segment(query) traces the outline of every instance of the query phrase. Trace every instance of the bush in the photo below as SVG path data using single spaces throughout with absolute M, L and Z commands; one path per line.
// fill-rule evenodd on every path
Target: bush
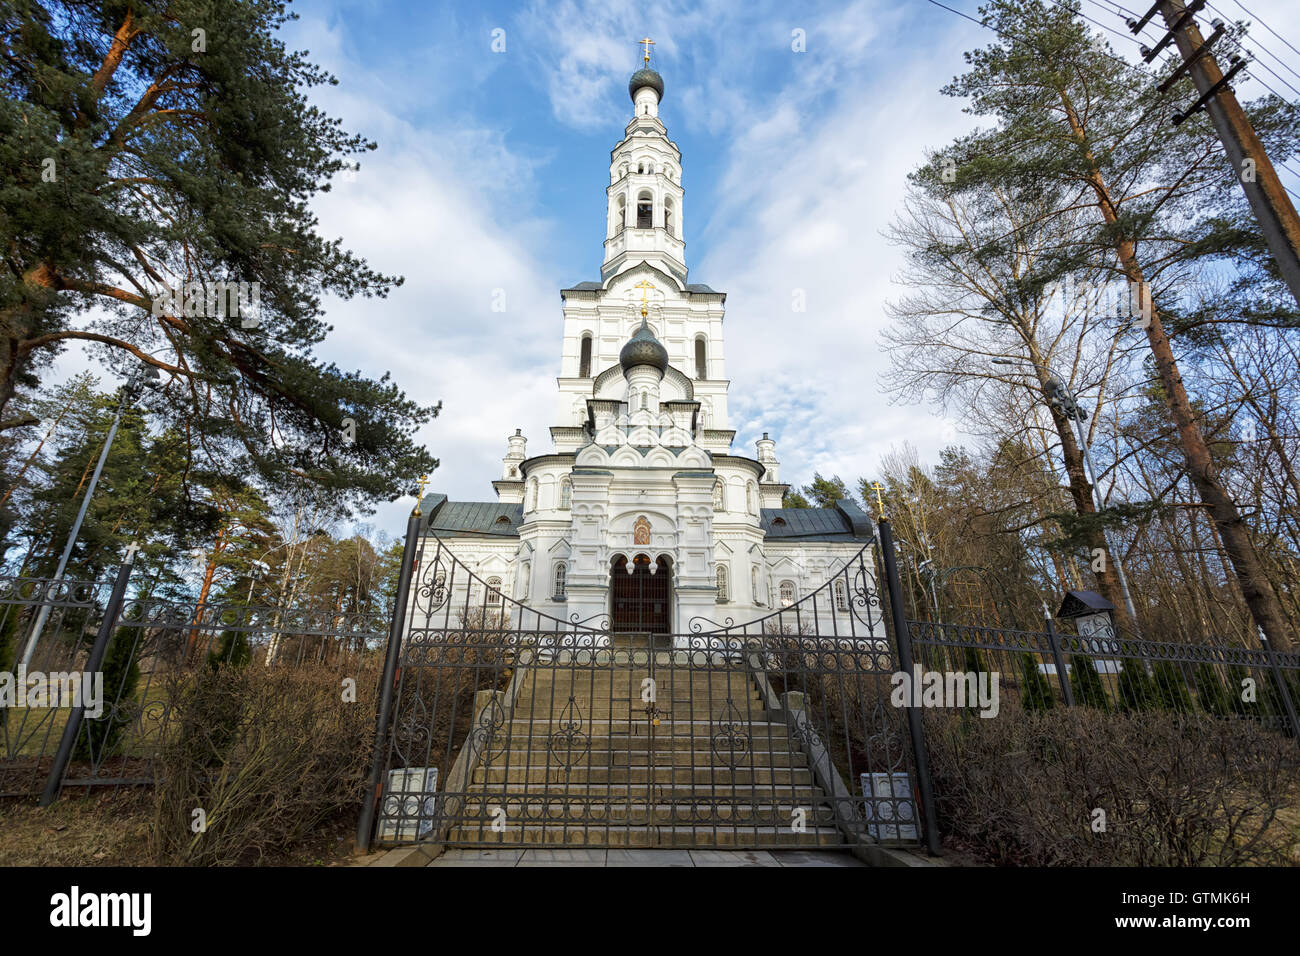
M 330 818 L 358 812 L 371 747 L 375 710 L 373 673 L 357 675 L 357 702 L 343 702 L 341 676 L 337 668 L 309 665 L 297 668 L 204 668 L 198 679 L 183 686 L 178 704 L 179 724 L 160 754 L 159 781 L 156 789 L 151 854 L 156 863 L 170 865 L 250 865 L 291 846 Z M 206 828 L 198 834 L 192 831 L 196 809 L 204 812 Z
M 1110 706 L 1103 683 L 1091 658 L 1087 655 L 1075 654 L 1070 657 L 1071 668 L 1070 683 L 1076 705 L 1091 707 L 1103 711 L 1110 711 Z
M 1181 668 L 1177 663 L 1170 661 L 1159 661 L 1153 665 L 1153 679 L 1156 691 L 1155 700 L 1156 704 L 1164 709 L 1180 713 L 1190 713 L 1193 708 L 1191 697 Z
M 1025 653 L 1021 655 L 1021 670 L 1022 674 L 1021 693 L 1021 704 L 1025 710 L 1033 712 L 1051 709 L 1055 703 L 1050 683 L 1047 678 L 1039 669 L 1037 656 Z
M 1201 708 L 1207 713 L 1223 717 L 1230 716 L 1235 712 L 1232 694 L 1224 685 L 1213 665 L 1206 663 L 1197 666 L 1193 672 L 1193 685 Z
M 84 719 L 71 759 L 100 763 L 113 752 L 126 728 L 132 723 L 138 710 L 138 703 L 135 698 L 140 676 L 140 669 L 135 650 L 135 632 L 128 628 L 119 628 L 110 639 L 101 668 L 103 679 L 103 713 L 97 718 Z
M 223 664 L 235 667 L 242 667 L 248 664 L 252 658 L 252 652 L 246 632 L 227 630 L 221 633 L 217 648 L 208 654 L 207 661 L 209 668 L 215 670 Z
M 1297 864 L 1297 832 L 1278 815 L 1289 810 L 1300 787 L 1300 770 L 1294 764 L 1295 741 L 1248 721 L 1233 719 L 1188 720 L 1174 713 L 1108 714 L 1083 707 L 1020 715 L 1012 720 L 971 721 L 933 711 L 924 716 L 943 840 L 993 865 L 1227 866 Z M 1092 831 L 1097 809 L 1105 812 L 1105 831 Z
M 1152 710 L 1159 706 L 1159 691 L 1155 681 L 1146 669 L 1144 661 L 1133 659 L 1125 659 L 1115 688 L 1121 712 L 1132 713 Z

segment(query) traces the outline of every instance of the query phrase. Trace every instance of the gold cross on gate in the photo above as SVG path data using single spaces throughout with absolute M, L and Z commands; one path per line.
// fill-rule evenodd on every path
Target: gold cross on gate
M 424 489 L 428 481 L 428 474 L 421 476 L 419 480 L 419 489 L 417 493 L 417 501 L 413 512 L 414 516 L 421 516 L 420 504 L 422 500 Z
M 884 486 L 878 481 L 872 484 L 872 489 L 875 490 L 878 503 L 878 510 L 880 519 L 884 517 L 883 501 L 881 495 Z
M 656 42 L 647 37 L 635 42 L 642 44 L 644 48 L 644 61 L 646 66 L 648 66 L 650 59 L 650 52 L 649 47 Z
M 643 318 L 647 316 L 648 310 L 647 290 L 654 290 L 657 288 L 645 280 L 643 280 L 633 287 L 638 288 L 642 290 L 642 296 L 641 313 Z

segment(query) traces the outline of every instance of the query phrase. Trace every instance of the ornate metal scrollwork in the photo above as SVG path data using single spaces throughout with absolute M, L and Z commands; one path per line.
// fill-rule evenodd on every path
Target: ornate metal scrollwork
M 548 738 L 548 752 L 557 764 L 563 767 L 566 775 L 572 770 L 574 765 L 585 756 L 590 747 L 590 737 L 582 731 L 583 719 L 574 697 L 570 695 L 566 706 L 561 713 L 558 728 Z
M 478 716 L 475 726 L 470 735 L 470 744 L 480 753 L 485 764 L 490 764 L 504 752 L 504 745 L 493 748 L 499 737 L 499 732 L 506 719 L 504 711 L 500 704 L 498 697 L 494 694 Z
M 712 749 L 715 755 L 730 768 L 734 770 L 747 758 L 751 750 L 751 739 L 747 730 L 748 724 L 735 706 L 732 698 L 728 696 L 720 718 L 715 724 L 719 729 L 712 735 Z
M 718 622 L 702 616 L 693 616 L 688 623 L 688 628 L 691 633 L 697 634 L 704 633 L 707 625 L 711 631 L 723 631 L 731 628 L 735 626 L 733 618 L 729 617 L 725 618 L 723 622 Z

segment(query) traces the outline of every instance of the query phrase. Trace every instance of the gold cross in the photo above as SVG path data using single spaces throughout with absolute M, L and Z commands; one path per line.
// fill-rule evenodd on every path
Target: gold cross
M 648 66 L 650 59 L 650 52 L 649 47 L 656 42 L 647 37 L 639 41 L 636 41 L 644 46 L 644 61 L 646 66 Z
M 420 504 L 422 500 L 424 489 L 428 481 L 428 474 L 422 475 L 419 481 L 419 489 L 417 493 L 417 501 L 413 512 L 414 516 L 421 516 Z
M 641 313 L 644 319 L 648 315 L 647 290 L 656 290 L 652 284 L 645 280 L 642 281 L 633 287 L 642 289 L 642 303 Z
M 879 481 L 873 483 L 871 487 L 875 490 L 878 503 L 878 510 L 880 519 L 884 517 L 883 501 L 881 495 L 884 486 Z

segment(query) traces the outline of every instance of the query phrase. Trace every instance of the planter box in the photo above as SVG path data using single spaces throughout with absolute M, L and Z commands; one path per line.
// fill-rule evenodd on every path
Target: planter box
M 909 774 L 905 772 L 885 773 L 861 773 L 861 784 L 865 802 L 866 831 L 869 836 L 880 841 L 900 841 L 919 842 L 919 829 L 916 824 L 917 814 Z
M 435 809 L 438 767 L 415 767 L 390 771 L 381 803 L 377 839 L 383 842 L 412 842 L 426 836 L 432 829 Z

